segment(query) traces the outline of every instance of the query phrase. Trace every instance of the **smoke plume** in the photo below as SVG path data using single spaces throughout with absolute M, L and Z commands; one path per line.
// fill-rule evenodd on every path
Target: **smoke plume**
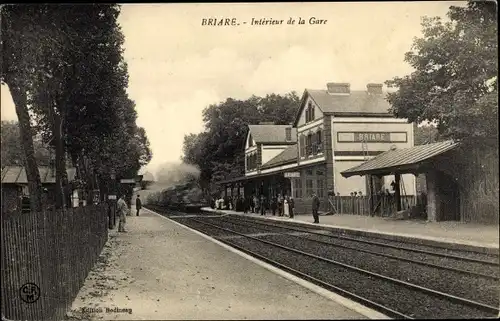
M 170 187 L 177 185 L 183 184 L 194 179 L 198 179 L 200 174 L 200 170 L 195 166 L 189 164 L 183 163 L 163 163 L 155 173 L 155 180 L 152 184 L 148 186 L 146 190 L 142 190 L 140 193 L 145 195 L 144 199 L 146 199 L 148 195 L 152 195 L 162 191 Z

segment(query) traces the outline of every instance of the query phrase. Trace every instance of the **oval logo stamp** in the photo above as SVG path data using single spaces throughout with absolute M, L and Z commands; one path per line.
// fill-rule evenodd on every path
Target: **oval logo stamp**
M 37 301 L 39 299 L 40 295 L 40 289 L 36 284 L 32 283 L 26 283 L 21 287 L 19 291 L 21 300 L 26 303 L 33 303 Z

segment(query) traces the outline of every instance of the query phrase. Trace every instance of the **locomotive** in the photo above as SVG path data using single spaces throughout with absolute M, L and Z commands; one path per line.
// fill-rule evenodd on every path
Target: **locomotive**
M 202 190 L 195 181 L 191 181 L 182 184 L 178 184 L 165 189 L 160 192 L 153 194 L 148 197 L 148 204 L 164 208 L 186 212 L 196 212 L 198 211 L 207 204 L 204 198 Z

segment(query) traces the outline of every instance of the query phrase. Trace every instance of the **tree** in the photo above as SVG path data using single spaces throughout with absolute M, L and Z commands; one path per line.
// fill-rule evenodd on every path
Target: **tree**
M 439 140 L 439 134 L 437 128 L 432 124 L 427 124 L 419 126 L 417 126 L 416 122 L 414 125 L 414 146 L 428 144 L 438 142 Z
M 1 46 L 2 56 L 1 81 L 8 86 L 14 103 L 19 123 L 20 136 L 24 155 L 24 165 L 28 182 L 28 188 L 30 196 L 30 211 L 40 211 L 42 207 L 42 192 L 40 176 L 33 146 L 31 121 L 28 109 L 28 95 L 31 72 L 37 69 L 37 60 L 39 41 L 43 42 L 42 38 L 38 32 L 37 19 L 40 13 L 37 6 L 21 6 L 11 5 L 2 7 L 1 16 Z
M 405 59 L 415 70 L 412 74 L 402 77 L 396 77 L 386 82 L 389 87 L 397 87 L 399 91 L 389 94 L 388 99 L 392 106 L 392 110 L 397 117 L 408 118 L 410 122 L 434 121 L 442 137 L 475 142 L 493 142 L 497 147 L 498 127 L 497 75 L 498 71 L 496 2 L 470 1 L 467 7 L 450 7 L 448 15 L 451 21 L 444 23 L 439 17 L 422 19 L 423 37 L 414 41 L 412 51 L 405 54 Z
M 140 166 L 147 164 L 151 158 L 151 152 L 145 130 L 136 126 L 137 114 L 135 110 L 135 103 L 127 96 L 128 76 L 127 66 L 123 58 L 123 35 L 117 22 L 119 7 L 115 4 L 94 4 L 81 6 L 51 5 L 36 5 L 20 8 L 12 20 L 20 26 L 13 34 L 20 34 L 20 39 L 27 39 L 23 45 L 35 48 L 33 53 L 19 64 L 13 64 L 18 60 L 12 59 L 10 64 L 15 72 L 5 73 L 18 82 L 22 81 L 25 98 L 26 114 L 29 118 L 28 107 L 33 114 L 37 129 L 47 141 L 50 141 L 55 150 L 56 160 L 57 207 L 65 207 L 65 191 L 68 184 L 66 176 L 66 155 L 70 156 L 78 171 L 78 176 L 86 181 L 86 189 L 93 189 L 97 186 L 105 187 L 109 181 L 109 172 L 114 168 L 119 177 L 135 175 Z M 22 45 L 17 45 L 17 50 L 22 49 Z M 28 39 L 33 34 L 37 36 Z M 12 57 L 18 57 L 13 52 Z
M 11 165 L 22 166 L 25 162 L 25 157 L 21 142 L 19 126 L 18 122 L 12 121 L 1 121 L 1 156 L 2 154 L 1 162 L 2 166 L 7 166 Z M 33 139 L 34 155 L 38 165 L 43 166 L 47 166 L 51 165 L 51 152 L 43 143 L 42 139 L 39 135 L 35 135 Z
M 1 121 L 1 161 L 2 167 L 8 165 L 22 165 L 24 162 L 23 150 L 21 146 L 20 136 L 19 129 L 18 125 L 14 122 Z
M 230 97 L 223 102 L 211 105 L 204 109 L 203 117 L 206 131 L 199 134 L 189 134 L 184 137 L 183 154 L 183 162 L 196 165 L 201 169 L 200 184 L 204 189 L 209 189 L 211 183 L 230 177 L 240 176 L 244 174 L 244 148 L 249 124 L 257 124 L 264 121 L 279 124 L 289 124 L 293 122 L 301 99 L 292 91 L 285 95 L 270 94 L 264 97 L 253 96 L 246 100 L 237 100 Z

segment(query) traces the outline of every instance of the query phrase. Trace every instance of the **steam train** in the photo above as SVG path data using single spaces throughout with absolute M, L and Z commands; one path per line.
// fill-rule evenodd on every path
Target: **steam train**
M 197 212 L 203 207 L 207 205 L 207 203 L 204 198 L 203 192 L 196 182 L 192 181 L 183 184 L 179 184 L 165 189 L 160 192 L 153 194 L 148 197 L 148 204 L 153 205 L 153 207 L 159 207 L 186 212 Z

